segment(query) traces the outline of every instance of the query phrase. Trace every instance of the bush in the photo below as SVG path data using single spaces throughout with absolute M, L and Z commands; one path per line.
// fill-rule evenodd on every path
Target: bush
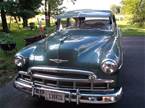
M 3 33 L 2 37 L 0 39 L 0 45 L 1 49 L 3 49 L 5 51 L 10 51 L 14 49 L 15 49 L 16 45 L 16 43 L 13 38 L 10 34 Z
M 1 38 L 0 36 L 0 44 L 11 44 L 15 43 L 15 42 L 12 35 L 11 35 L 7 33 L 3 33 L 2 36 Z

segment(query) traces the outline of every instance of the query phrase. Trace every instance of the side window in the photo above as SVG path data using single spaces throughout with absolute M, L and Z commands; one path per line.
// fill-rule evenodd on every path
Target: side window
M 60 26 L 60 19 L 57 19 L 56 23 L 55 21 L 56 29 L 57 30 L 59 30 Z
M 71 28 L 72 27 L 76 27 L 76 22 L 74 18 L 70 18 L 69 23 L 69 27 Z
M 63 27 L 61 28 L 66 28 L 68 25 L 68 20 L 66 18 L 62 18 L 60 24 L 61 27 L 59 28 Z
M 68 28 L 73 28 L 77 26 L 77 22 L 75 18 L 63 18 L 59 20 L 58 20 L 56 24 L 57 30 L 60 30 Z

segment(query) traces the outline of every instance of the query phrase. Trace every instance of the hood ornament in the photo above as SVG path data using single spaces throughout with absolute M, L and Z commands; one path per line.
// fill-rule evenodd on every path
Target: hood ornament
M 54 62 L 58 64 L 70 61 L 68 60 L 56 59 L 50 59 L 48 60 Z

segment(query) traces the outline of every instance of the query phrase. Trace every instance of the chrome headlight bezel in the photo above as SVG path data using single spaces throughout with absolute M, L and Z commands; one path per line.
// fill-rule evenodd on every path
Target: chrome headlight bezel
M 102 61 L 101 65 L 101 69 L 104 73 L 108 74 L 112 74 L 116 72 L 118 68 L 118 63 L 114 60 L 110 59 L 106 59 Z
M 25 65 L 26 61 L 26 59 L 22 56 L 15 56 L 14 62 L 16 66 L 21 67 Z

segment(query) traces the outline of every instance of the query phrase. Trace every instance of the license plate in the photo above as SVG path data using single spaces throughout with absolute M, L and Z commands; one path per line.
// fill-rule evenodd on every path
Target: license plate
M 65 94 L 59 92 L 51 91 L 46 91 L 44 92 L 45 98 L 46 100 L 51 101 L 63 103 L 65 102 Z

